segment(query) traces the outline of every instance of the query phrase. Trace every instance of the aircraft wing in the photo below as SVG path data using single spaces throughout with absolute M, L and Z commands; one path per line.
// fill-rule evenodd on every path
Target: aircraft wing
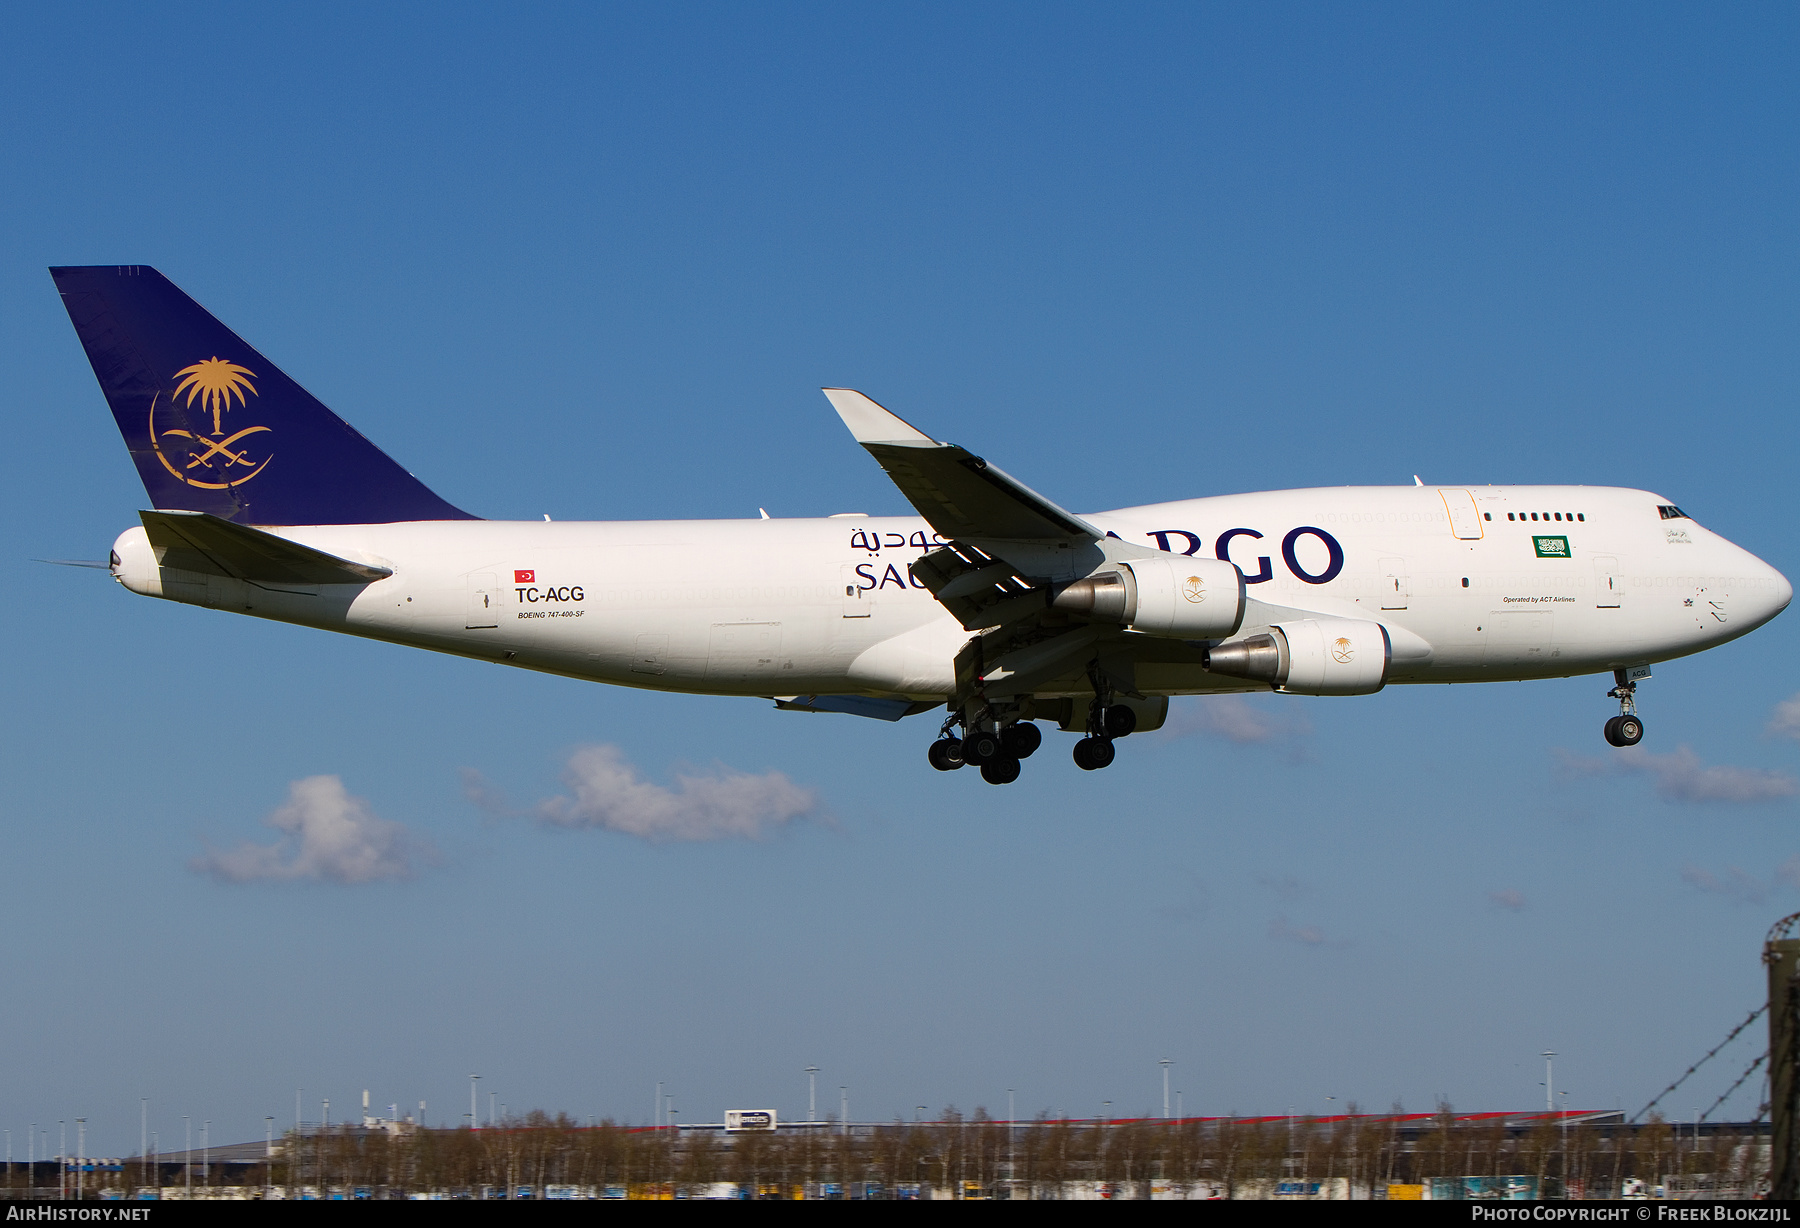
M 1106 560 L 1150 557 L 1158 552 L 1121 541 L 1061 507 L 964 448 L 935 441 L 858 391 L 846 389 L 822 390 L 859 443 L 873 455 L 911 503 L 949 544 L 930 551 L 912 564 L 912 573 L 968 631 L 1031 623 L 1048 608 L 1051 583 L 1087 574 Z
M 389 569 L 357 563 L 204 512 L 172 511 L 140 511 L 140 517 L 159 561 L 170 567 L 259 583 L 300 585 L 369 583 L 394 574 Z
M 829 388 L 822 390 L 858 442 L 870 452 L 920 514 L 946 539 L 1001 539 L 1027 541 L 1099 540 L 1105 534 L 962 447 L 935 441 L 858 391 Z
M 1132 666 L 1139 657 L 1179 651 L 1198 659 L 1198 650 L 1105 626 L 1083 625 L 1050 608 L 1056 585 L 1089 574 L 1107 562 L 1161 557 L 1163 553 L 1122 541 L 1068 511 L 963 448 L 934 440 L 859 392 L 846 389 L 823 390 L 857 441 L 875 457 L 906 497 L 948 544 L 929 551 L 911 564 L 911 573 L 974 636 L 958 654 L 955 665 L 958 693 L 1024 693 L 1053 678 L 1100 670 L 1117 690 L 1136 695 Z

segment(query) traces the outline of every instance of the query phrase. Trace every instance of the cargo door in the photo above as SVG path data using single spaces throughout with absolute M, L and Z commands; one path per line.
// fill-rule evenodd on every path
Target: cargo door
M 666 659 L 669 648 L 670 638 L 668 634 L 658 633 L 649 633 L 635 637 L 631 672 L 658 675 L 665 673 L 667 669 Z
M 1511 610 L 1490 617 L 1488 623 L 1488 642 L 1485 660 L 1491 664 L 1506 664 L 1533 667 L 1548 659 L 1553 645 L 1553 615 L 1547 611 L 1530 611 Z
M 741 682 L 775 678 L 781 641 L 781 624 L 777 622 L 751 623 L 714 624 L 711 630 L 707 675 L 708 681 Z

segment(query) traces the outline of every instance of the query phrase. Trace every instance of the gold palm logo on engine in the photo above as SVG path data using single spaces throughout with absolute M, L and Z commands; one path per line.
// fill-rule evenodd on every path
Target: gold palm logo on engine
M 1350 639 L 1343 637 L 1338 637 L 1333 643 L 1331 649 L 1333 658 L 1338 664 L 1347 665 L 1353 662 L 1354 652 Z
M 248 409 L 247 395 L 258 396 L 253 381 L 256 373 L 238 364 L 213 356 L 175 372 L 173 392 L 159 392 L 151 405 L 149 427 L 152 446 L 163 466 L 177 479 L 197 488 L 218 490 L 240 485 L 259 474 L 273 456 L 242 441 L 272 429 L 264 425 L 252 425 L 228 431 L 226 416 L 234 409 Z
M 1204 585 L 1202 578 L 1198 576 L 1188 576 L 1183 587 L 1183 595 L 1188 601 L 1196 603 L 1203 601 L 1205 596 Z

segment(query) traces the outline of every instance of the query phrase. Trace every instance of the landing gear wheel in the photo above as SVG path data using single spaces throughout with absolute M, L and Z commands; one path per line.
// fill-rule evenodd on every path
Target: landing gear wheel
M 1104 710 L 1101 723 L 1105 734 L 1108 738 L 1119 738 L 1127 736 L 1136 729 L 1137 721 L 1136 714 L 1130 707 L 1123 705 L 1111 705 Z
M 1021 766 L 1018 760 L 1009 756 L 1001 755 L 983 762 L 980 768 L 983 779 L 991 784 L 1000 785 L 1012 783 L 1018 779 L 1021 771 Z
M 1001 741 L 1005 752 L 1012 757 L 1021 760 L 1027 758 L 1039 748 L 1042 742 L 1042 734 L 1034 722 L 1020 721 L 1008 727 L 1002 732 Z
M 933 743 L 928 750 L 928 758 L 932 766 L 940 771 L 951 771 L 959 769 L 965 765 L 961 755 L 961 744 L 958 740 L 946 738 Z
M 962 741 L 961 748 L 963 761 L 969 765 L 981 766 L 991 759 L 1001 757 L 1004 753 L 1001 740 L 998 734 L 992 731 L 975 730 L 968 732 Z
M 1091 771 L 1104 768 L 1113 762 L 1115 755 L 1114 748 L 1109 740 L 1096 737 L 1088 737 L 1077 742 L 1073 750 L 1073 757 L 1077 766 L 1084 770 Z
M 1604 737 L 1608 744 L 1616 747 L 1624 745 L 1619 739 L 1618 726 L 1623 718 L 1619 716 L 1613 716 L 1606 721 L 1604 727 Z
M 1615 733 L 1616 737 L 1615 744 L 1622 747 L 1634 746 L 1640 742 L 1644 733 L 1643 722 L 1636 715 L 1622 715 L 1616 719 Z

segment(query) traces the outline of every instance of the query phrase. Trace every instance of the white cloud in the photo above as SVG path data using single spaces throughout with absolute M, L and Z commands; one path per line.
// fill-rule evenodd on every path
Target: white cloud
M 1722 878 L 1702 868 L 1690 865 L 1681 870 L 1681 879 L 1700 891 L 1722 895 L 1741 902 L 1761 904 L 1766 897 L 1767 887 L 1758 879 L 1737 867 L 1729 867 Z M 1785 866 L 1776 872 L 1778 879 L 1789 866 Z
M 615 745 L 594 745 L 578 749 L 570 757 L 563 776 L 571 794 L 546 799 L 527 812 L 543 824 L 571 828 L 604 828 L 656 842 L 759 838 L 796 819 L 819 816 L 821 806 L 815 791 L 795 784 L 779 771 L 755 775 L 717 766 L 706 775 L 676 774 L 674 789 L 643 779 Z M 477 772 L 464 771 L 464 793 L 481 808 L 496 814 L 513 813 Z
M 377 817 L 365 800 L 348 794 L 339 776 L 322 774 L 290 783 L 288 801 L 263 821 L 283 835 L 267 846 L 246 842 L 231 850 L 214 850 L 189 862 L 190 868 L 226 882 L 325 880 L 349 884 L 411 877 L 418 866 L 436 860 L 436 851 L 401 824 Z
M 1658 795 L 1672 802 L 1751 804 L 1777 801 L 1800 793 L 1800 782 L 1786 772 L 1729 765 L 1706 766 L 1689 746 L 1683 745 L 1662 756 L 1636 748 L 1623 748 L 1603 758 L 1580 757 L 1562 749 L 1553 750 L 1560 776 L 1574 778 L 1637 774 L 1651 776 Z
M 1766 733 L 1772 736 L 1784 737 L 1800 741 L 1800 692 L 1776 705 L 1765 728 Z
M 1240 745 L 1294 740 L 1311 732 L 1311 727 L 1297 710 L 1278 715 L 1240 695 L 1228 694 L 1198 697 L 1173 709 L 1163 729 L 1170 738 L 1197 735 L 1219 737 Z
M 1488 893 L 1488 900 L 1495 906 L 1516 912 L 1524 910 L 1526 904 L 1526 900 L 1522 892 L 1514 888 L 1506 888 L 1492 891 Z

